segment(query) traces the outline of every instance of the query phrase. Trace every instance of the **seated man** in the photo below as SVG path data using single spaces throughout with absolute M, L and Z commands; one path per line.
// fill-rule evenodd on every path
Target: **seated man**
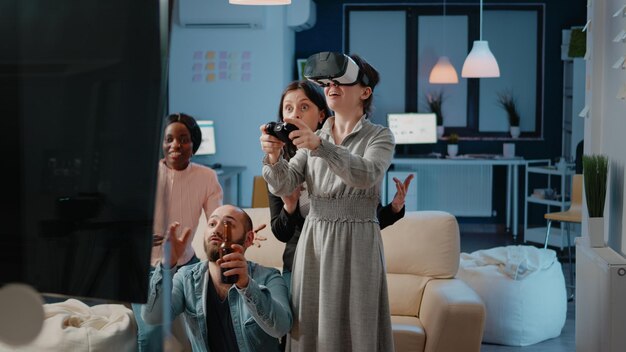
M 279 351 L 279 338 L 287 333 L 292 325 L 292 314 L 289 305 L 287 287 L 279 271 L 246 261 L 244 254 L 246 249 L 253 243 L 254 233 L 251 220 L 247 213 L 238 207 L 226 205 L 216 209 L 209 218 L 207 230 L 204 236 L 204 248 L 209 260 L 183 267 L 174 274 L 172 284 L 171 315 L 172 319 L 184 312 L 187 333 L 194 351 Z M 148 302 L 142 308 L 142 317 L 148 324 L 160 324 L 162 316 L 162 291 L 163 273 L 167 271 L 174 272 L 176 267 L 170 269 L 163 267 L 164 261 L 157 265 L 151 278 Z M 182 236 L 177 236 L 178 222 L 170 226 L 167 236 L 171 244 L 171 254 L 169 263 L 177 263 L 178 258 L 184 251 L 186 243 L 192 239 L 190 228 L 185 229 Z M 224 228 L 223 221 L 230 227 L 234 251 L 220 259 L 219 247 L 222 242 Z M 221 268 L 228 269 L 223 276 L 239 275 L 235 284 L 224 284 L 221 280 Z

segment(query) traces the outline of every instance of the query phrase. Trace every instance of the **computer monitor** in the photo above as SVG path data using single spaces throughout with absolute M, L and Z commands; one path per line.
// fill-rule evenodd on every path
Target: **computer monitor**
M 195 154 L 196 155 L 212 155 L 216 154 L 216 147 L 214 127 L 214 122 L 211 120 L 196 120 L 201 130 L 202 134 L 202 141 L 199 148 Z
M 388 125 L 394 135 L 396 144 L 432 144 L 437 143 L 437 134 L 436 115 L 433 113 L 393 113 L 388 115 Z
M 392 133 L 396 140 L 396 144 L 430 144 L 437 143 L 437 116 L 433 113 L 400 113 L 396 114 L 387 114 L 387 121 Z

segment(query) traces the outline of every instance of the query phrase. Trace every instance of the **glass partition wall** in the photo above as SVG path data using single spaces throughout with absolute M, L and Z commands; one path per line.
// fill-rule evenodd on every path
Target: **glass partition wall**
M 447 5 L 444 17 L 442 4 L 398 5 L 344 5 L 344 52 L 359 54 L 368 59 L 381 72 L 382 80 L 375 93 L 376 107 L 375 121 L 384 124 L 387 114 L 406 112 L 427 112 L 426 95 L 443 92 L 443 120 L 447 135 L 453 132 L 470 139 L 493 139 L 510 138 L 507 114 L 498 104 L 498 94 L 510 92 L 516 101 L 520 116 L 521 138 L 539 139 L 543 136 L 542 126 L 543 110 L 544 5 L 539 4 L 499 5 L 495 4 L 485 5 L 483 12 L 483 39 L 487 41 L 500 66 L 501 76 L 496 79 L 466 79 L 460 77 L 461 69 L 474 40 L 479 38 L 479 7 L 471 5 Z M 431 69 L 441 55 L 448 56 L 459 74 L 459 84 L 429 84 L 428 79 Z

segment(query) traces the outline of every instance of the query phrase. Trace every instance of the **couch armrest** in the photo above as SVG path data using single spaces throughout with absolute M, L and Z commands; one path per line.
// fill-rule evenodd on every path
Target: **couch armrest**
M 472 351 L 480 351 L 486 313 L 485 306 L 478 294 L 465 283 L 458 279 L 433 279 L 425 286 L 422 302 L 420 308 L 419 318 L 423 325 L 426 335 L 426 341 L 425 352 Z

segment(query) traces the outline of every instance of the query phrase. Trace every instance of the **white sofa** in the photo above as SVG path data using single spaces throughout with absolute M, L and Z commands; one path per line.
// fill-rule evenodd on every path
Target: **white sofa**
M 455 217 L 445 212 L 423 211 L 419 212 L 408 212 L 404 218 L 382 231 L 387 269 L 387 274 L 395 347 L 397 352 L 444 351 L 456 352 L 471 351 L 479 351 L 485 322 L 485 307 L 478 294 L 462 281 L 455 278 L 459 265 L 460 249 L 459 227 Z M 267 228 L 259 233 L 268 239 L 262 242 L 261 247 L 250 247 L 245 254 L 248 259 L 266 266 L 282 268 L 282 253 L 285 245 L 274 238 L 270 228 L 270 214 L 268 208 L 246 209 L 251 218 L 255 227 L 261 224 L 267 224 Z M 201 259 L 206 259 L 201 242 L 206 224 L 202 221 L 193 242 L 194 249 Z
M 460 244 L 458 223 L 453 216 L 445 212 L 423 211 L 419 212 L 408 212 L 404 218 L 382 232 L 385 254 L 395 347 L 397 352 L 445 352 L 479 351 L 485 323 L 485 307 L 478 294 L 462 281 L 455 278 L 459 266 Z M 105 309 L 105 314 L 98 313 L 98 321 L 105 321 L 103 333 L 116 335 L 118 351 L 132 351 L 135 344 L 136 329 L 132 313 L 129 309 L 121 305 L 104 305 L 97 310 Z M 252 219 L 255 227 L 261 224 L 267 224 L 267 228 L 260 233 L 268 239 L 259 247 L 250 247 L 246 254 L 248 259 L 266 266 L 281 268 L 284 244 L 275 239 L 270 230 L 270 214 L 268 208 L 246 209 Z M 173 334 L 176 338 L 168 347 L 173 351 L 191 351 L 180 318 L 172 324 Z M 203 235 L 206 228 L 206 221 L 202 220 L 193 240 L 194 250 L 201 259 L 206 259 L 203 247 Z M 72 334 L 76 351 L 99 351 L 82 335 Z M 48 343 L 45 349 L 51 351 L 64 351 L 63 344 L 57 342 L 53 346 Z M 24 351 L 42 350 L 28 347 Z M 124 331 L 119 331 L 119 326 L 125 326 Z M 47 309 L 58 309 L 57 305 Z

